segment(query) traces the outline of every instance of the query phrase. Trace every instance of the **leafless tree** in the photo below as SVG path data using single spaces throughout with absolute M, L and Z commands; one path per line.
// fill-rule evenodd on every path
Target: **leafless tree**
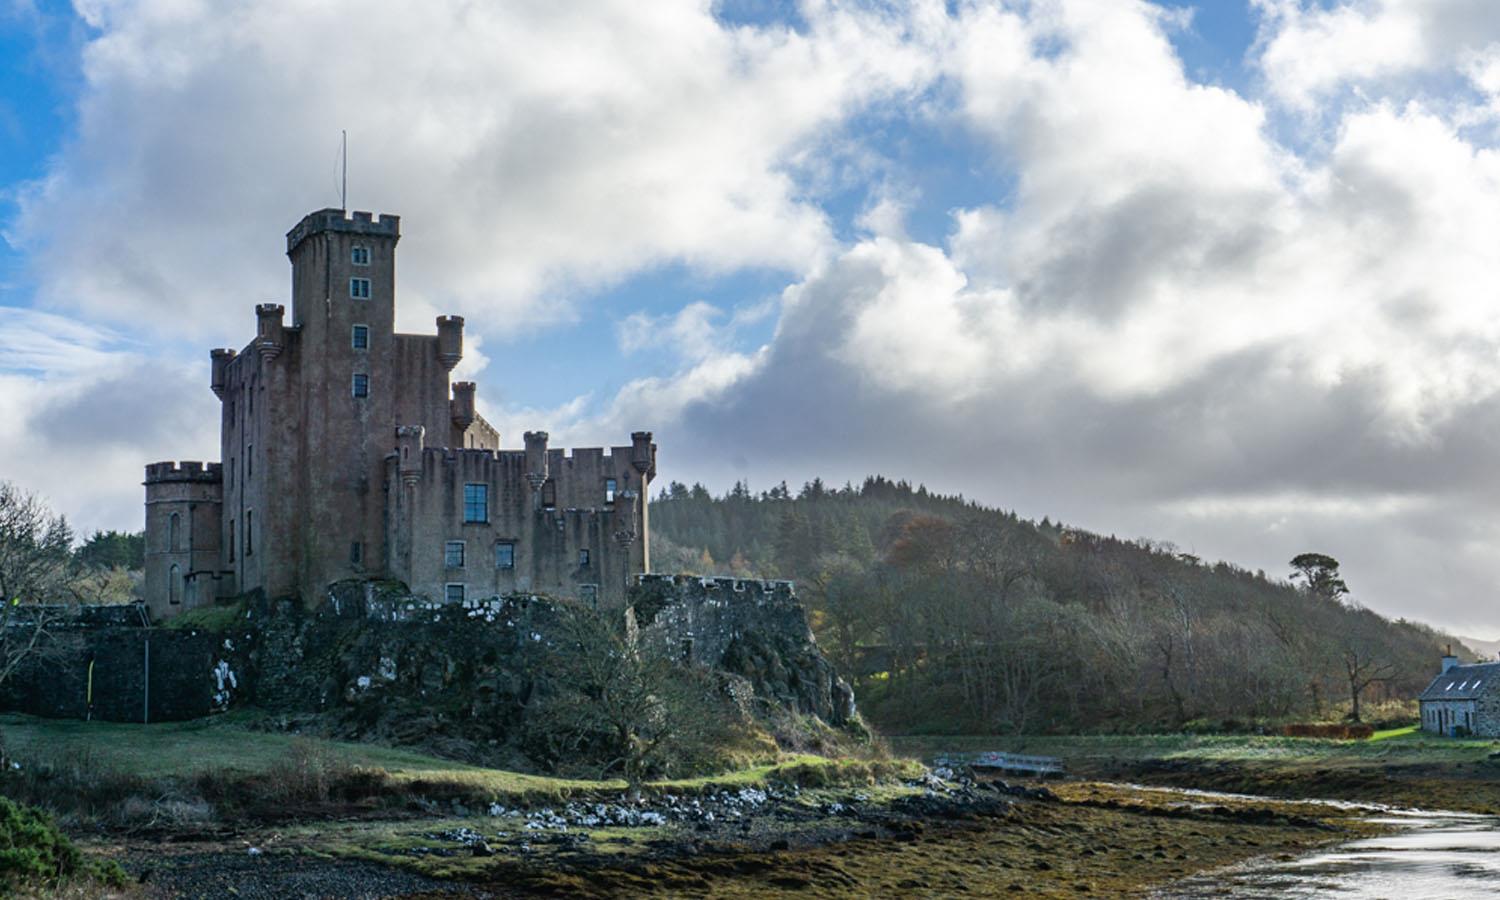
M 538 661 L 544 683 L 529 712 L 530 728 L 552 757 L 580 762 L 586 759 L 594 761 L 600 774 L 622 776 L 635 796 L 649 778 L 670 773 L 675 765 L 702 759 L 733 742 L 736 720 L 728 704 L 717 694 L 711 675 L 683 661 L 670 658 L 666 648 L 633 644 L 618 621 L 591 609 L 561 603 L 556 607 L 557 623 L 549 647 Z
M 8 482 L 0 482 L 0 605 L 0 687 L 11 677 L 23 663 L 53 646 L 60 607 L 74 598 L 70 589 L 72 532 L 62 516 L 54 515 L 40 499 Z

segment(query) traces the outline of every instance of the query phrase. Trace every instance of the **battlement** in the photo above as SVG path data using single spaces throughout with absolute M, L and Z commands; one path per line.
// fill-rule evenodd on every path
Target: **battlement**
M 399 239 L 399 216 L 387 214 L 376 216 L 369 212 L 359 211 L 348 213 L 341 209 L 326 208 L 306 215 L 287 235 L 287 252 L 289 256 L 304 239 L 325 232 L 334 232 L 392 238 Z
M 705 597 L 726 592 L 755 595 L 781 595 L 787 598 L 795 597 L 795 583 L 790 580 L 745 579 L 723 576 L 700 576 L 676 574 L 645 573 L 634 576 L 633 585 L 643 589 L 671 590 L 680 598 Z
M 151 484 L 169 482 L 194 482 L 217 483 L 222 481 L 222 465 L 216 462 L 206 463 L 198 461 L 188 461 L 176 462 L 166 461 L 146 465 L 145 484 Z

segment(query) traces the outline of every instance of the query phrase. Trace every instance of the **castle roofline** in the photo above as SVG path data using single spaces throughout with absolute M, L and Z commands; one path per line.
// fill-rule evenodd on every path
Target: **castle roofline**
M 166 461 L 146 465 L 145 485 L 167 482 L 197 482 L 216 483 L 222 481 L 222 468 L 220 463 L 216 462 L 205 463 L 197 461 L 187 461 L 177 462 Z
M 287 233 L 287 252 L 290 256 L 302 241 L 319 233 L 332 232 L 378 236 L 399 239 L 399 216 L 388 214 L 375 215 L 366 211 L 355 211 L 351 213 L 335 208 L 325 208 L 308 214 L 292 229 Z

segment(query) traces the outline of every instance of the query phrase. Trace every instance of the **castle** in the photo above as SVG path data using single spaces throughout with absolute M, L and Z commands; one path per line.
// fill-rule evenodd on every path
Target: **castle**
M 649 570 L 647 487 L 654 476 L 656 448 L 649 432 L 634 432 L 629 445 L 571 451 L 549 448 L 547 432 L 527 432 L 522 450 L 501 450 L 499 433 L 475 411 L 475 384 L 449 380 L 462 355 L 463 318 L 439 316 L 436 336 L 395 332 L 395 251 L 400 217 L 326 208 L 308 215 L 286 235 L 292 274 L 292 323 L 279 303 L 256 306 L 257 334 L 243 350 L 213 349 L 210 387 L 221 400 L 221 463 L 159 462 L 145 467 L 145 597 L 155 619 L 256 590 L 272 598 L 296 595 L 315 605 L 332 583 L 346 579 L 395 579 L 433 600 L 452 602 L 530 591 L 601 605 L 622 605 L 628 580 Z

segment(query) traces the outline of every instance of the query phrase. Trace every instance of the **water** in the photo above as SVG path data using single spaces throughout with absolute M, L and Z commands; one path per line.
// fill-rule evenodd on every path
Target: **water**
M 1490 816 L 1370 807 L 1370 821 L 1391 825 L 1401 830 L 1386 836 L 1355 841 L 1292 860 L 1253 860 L 1240 866 L 1188 879 L 1156 894 L 1163 898 L 1236 898 L 1240 900 L 1267 898 L 1327 897 L 1367 900 L 1384 897 L 1400 900 L 1500 898 L 1500 820 Z

